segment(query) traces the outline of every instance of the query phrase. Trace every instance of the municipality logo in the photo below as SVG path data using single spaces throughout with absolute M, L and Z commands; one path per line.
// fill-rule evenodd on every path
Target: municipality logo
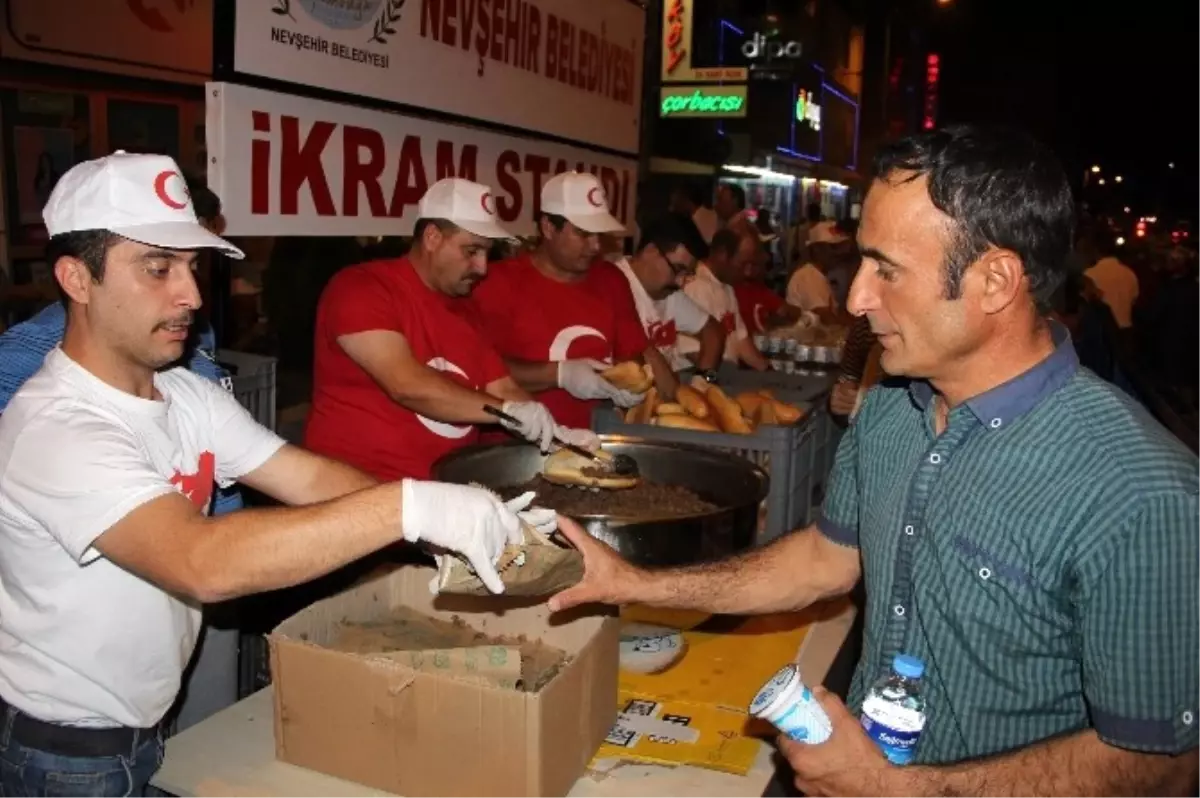
M 394 25 L 400 20 L 402 10 L 407 0 L 275 0 L 273 13 L 295 19 L 291 6 L 298 5 L 316 22 L 334 31 L 354 31 L 370 26 L 371 34 L 368 40 L 386 44 L 389 36 L 397 34 Z

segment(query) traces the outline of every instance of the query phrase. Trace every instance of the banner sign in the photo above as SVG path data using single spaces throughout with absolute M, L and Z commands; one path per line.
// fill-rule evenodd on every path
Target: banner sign
M 499 218 L 516 234 L 532 234 L 542 185 L 548 177 L 568 170 L 589 171 L 602 179 L 613 215 L 633 228 L 638 161 L 600 154 L 589 150 L 391 113 L 224 83 L 207 85 L 208 182 L 222 200 L 228 235 L 364 236 L 409 234 L 416 219 L 417 203 L 429 185 L 442 177 L 460 176 L 491 186 Z
M 429 109 L 630 153 L 638 152 L 645 22 L 645 10 L 627 0 L 237 0 L 233 68 L 238 72 Z

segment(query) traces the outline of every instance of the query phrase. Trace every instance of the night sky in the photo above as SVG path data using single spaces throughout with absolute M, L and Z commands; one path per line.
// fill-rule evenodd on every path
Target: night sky
M 1077 186 L 1085 169 L 1096 163 L 1109 178 L 1104 189 L 1094 185 L 1089 191 L 1119 191 L 1107 198 L 1107 205 L 1131 205 L 1135 214 L 1151 212 L 1162 201 L 1189 218 L 1196 216 L 1200 126 L 1197 31 L 1200 12 L 1195 2 L 1172 5 L 1154 0 L 1109 5 L 1068 0 L 953 0 L 952 6 L 935 9 L 930 38 L 943 55 L 940 122 L 972 121 L 1020 125 L 1055 148 Z M 1125 179 L 1118 188 L 1110 178 L 1118 173 Z

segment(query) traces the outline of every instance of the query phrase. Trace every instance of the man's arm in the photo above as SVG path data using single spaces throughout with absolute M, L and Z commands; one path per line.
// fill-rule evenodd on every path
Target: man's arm
M 434 420 L 450 423 L 489 424 L 497 420 L 483 410 L 484 405 L 499 405 L 497 398 L 472 389 L 446 377 L 415 359 L 404 335 L 390 330 L 376 330 L 339 336 L 336 341 L 352 360 L 367 372 L 392 400 L 408 409 Z
M 169 591 L 209 604 L 248 594 L 292 586 L 317 578 L 402 538 L 401 483 L 392 483 L 363 490 L 335 500 L 302 507 L 249 509 L 207 519 L 181 494 L 169 493 L 141 505 L 102 533 L 93 544 L 105 557 Z
M 584 603 L 630 604 L 637 603 L 666 608 L 691 609 L 724 614 L 760 614 L 802 609 L 820 600 L 848 593 L 858 581 L 861 571 L 858 549 L 835 543 L 813 526 L 791 533 L 763 547 L 718 562 L 659 570 L 646 570 L 626 562 L 607 545 L 596 540 L 571 521 L 563 519 L 559 528 L 584 555 L 586 577 L 577 585 L 552 597 L 550 607 L 554 612 Z
M 696 367 L 701 370 L 712 370 L 718 367 L 723 357 L 726 335 L 722 326 L 714 319 L 707 317 L 697 336 L 700 348 L 696 356 Z
M 537 393 L 558 387 L 558 362 L 535 362 L 506 358 L 505 363 L 513 379 L 520 388 L 530 393 Z
M 1095 731 L 1089 730 L 1049 740 L 1001 755 L 944 766 L 912 766 L 896 769 L 894 787 L 888 793 L 917 796 L 1130 795 L 1194 795 L 1197 783 L 1197 753 L 1194 749 L 1175 756 L 1141 753 L 1111 746 L 1100 740 Z
M 763 355 L 755 346 L 753 341 L 749 336 L 738 340 L 735 345 L 735 350 L 738 356 L 739 360 L 757 371 L 765 371 L 769 369 L 769 363 Z
M 644 362 L 650 366 L 659 395 L 665 401 L 672 401 L 679 386 L 678 378 L 660 351 L 652 343 L 643 354 Z
M 239 482 L 291 506 L 308 505 L 337 498 L 379 484 L 377 479 L 351 466 L 286 443 L 263 464 L 240 478 Z

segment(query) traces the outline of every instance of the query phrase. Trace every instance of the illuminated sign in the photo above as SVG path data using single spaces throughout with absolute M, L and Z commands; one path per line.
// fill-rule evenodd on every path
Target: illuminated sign
M 663 81 L 685 79 L 691 71 L 692 5 L 693 0 L 664 0 L 662 75 Z
M 748 78 L 748 70 L 744 67 L 728 66 L 706 67 L 692 67 L 691 46 L 694 29 L 692 19 L 694 0 L 663 0 L 663 40 L 660 83 L 690 82 L 694 83 L 717 82 L 745 82 Z
M 938 88 L 940 68 L 940 59 L 938 54 L 932 53 L 927 55 L 926 64 L 925 97 L 922 129 L 931 130 L 936 127 L 936 122 L 938 98 Z
M 783 42 L 756 32 L 744 42 L 741 48 L 741 52 L 747 59 L 754 60 L 761 58 L 769 60 L 784 58 L 800 58 L 802 53 L 802 46 L 800 42 L 794 41 Z
M 806 89 L 800 89 L 797 94 L 795 109 L 795 118 L 797 122 L 806 123 L 813 131 L 819 131 L 821 126 L 821 106 L 816 102 L 812 92 Z
M 660 98 L 660 116 L 664 118 L 690 118 L 695 117 L 718 118 L 743 117 L 746 115 L 747 95 L 746 85 L 711 86 L 684 86 L 662 87 Z

